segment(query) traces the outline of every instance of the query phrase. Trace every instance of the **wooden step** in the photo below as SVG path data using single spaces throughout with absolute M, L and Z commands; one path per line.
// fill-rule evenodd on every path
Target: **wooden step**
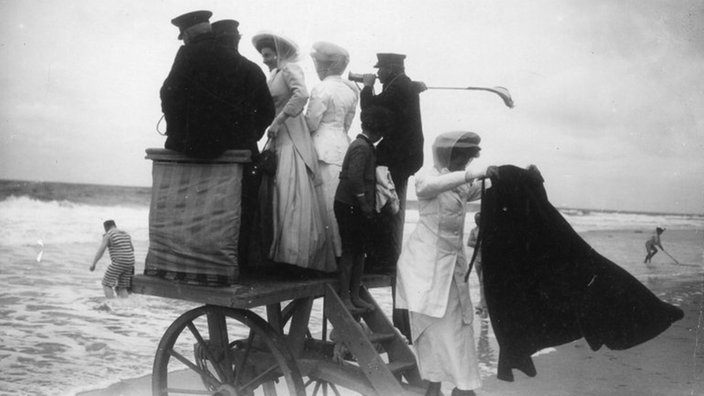
M 363 372 L 358 366 L 347 363 L 338 364 L 330 362 L 320 361 L 316 361 L 313 369 L 308 372 L 309 378 L 326 381 L 354 391 L 364 395 L 375 395 L 376 392 Z
M 317 360 L 310 360 L 304 359 L 301 370 L 303 377 L 307 376 L 312 379 L 326 381 L 335 384 L 340 387 L 346 388 L 364 395 L 378 395 L 365 375 L 359 366 L 345 362 L 341 364 Z M 425 388 L 402 383 L 403 392 L 398 396 L 411 396 L 424 395 L 426 390 Z
M 408 370 L 416 368 L 416 361 L 394 361 L 387 364 L 387 366 L 392 373 L 396 375 L 401 374 Z
M 392 340 L 396 337 L 396 333 L 373 333 L 369 335 L 369 339 L 373 344 L 377 343 L 381 343 Z

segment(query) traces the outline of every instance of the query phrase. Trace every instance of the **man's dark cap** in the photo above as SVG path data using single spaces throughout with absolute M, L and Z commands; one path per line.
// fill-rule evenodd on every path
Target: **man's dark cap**
M 399 66 L 404 67 L 404 60 L 407 56 L 403 54 L 387 53 L 377 53 L 377 60 L 378 58 L 377 64 L 373 67 L 378 68 L 384 66 Z
M 235 20 L 229 19 L 221 20 L 212 23 L 211 25 L 213 33 L 217 36 L 228 35 L 239 35 L 238 26 L 239 26 L 239 22 Z
M 179 28 L 180 32 L 178 39 L 182 39 L 184 31 L 193 26 L 202 23 L 207 23 L 212 15 L 212 11 L 203 10 L 186 13 L 171 20 L 171 23 Z

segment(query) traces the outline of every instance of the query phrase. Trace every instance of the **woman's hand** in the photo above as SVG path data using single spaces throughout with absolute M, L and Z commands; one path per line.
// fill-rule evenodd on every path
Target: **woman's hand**
M 280 129 L 282 125 L 285 121 L 288 116 L 287 116 L 285 112 L 281 112 L 280 114 L 275 117 L 271 125 L 267 128 L 266 132 L 268 137 L 272 139 L 276 138 Z
M 272 123 L 266 130 L 268 138 L 272 139 L 276 138 L 281 127 L 282 121 L 279 120 L 279 118 L 276 118 Z
M 466 169 L 465 174 L 465 181 L 468 182 L 475 179 L 480 179 L 484 178 L 497 179 L 499 178 L 499 171 L 497 166 L 488 166 L 488 167 L 476 170 L 474 170 L 470 167 Z
M 266 130 L 268 138 L 273 139 L 274 139 L 277 137 L 280 126 L 277 124 L 272 124 Z

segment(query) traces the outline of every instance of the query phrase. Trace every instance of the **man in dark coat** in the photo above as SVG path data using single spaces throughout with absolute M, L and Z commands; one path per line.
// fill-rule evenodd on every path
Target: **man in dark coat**
M 605 345 L 612 350 L 628 349 L 655 337 L 684 315 L 681 309 L 663 302 L 628 272 L 595 251 L 578 235 L 561 215 L 548 201 L 540 173 L 533 167 L 526 170 L 511 166 L 502 166 L 482 198 L 480 233 L 484 288 L 487 306 L 500 349 L 497 378 L 504 380 L 513 381 L 512 369 L 519 369 L 531 377 L 537 374 L 530 355 L 544 348 L 560 345 L 584 337 L 593 351 Z
M 377 57 L 378 79 L 383 85 L 382 91 L 375 95 L 373 87 L 377 76 L 370 74 L 363 75 L 364 87 L 359 95 L 362 112 L 372 106 L 379 106 L 389 110 L 392 118 L 392 126 L 377 147 L 377 165 L 388 167 L 400 203 L 400 209 L 396 215 L 382 213 L 371 235 L 375 243 L 369 252 L 369 268 L 373 271 L 395 274 L 396 263 L 401 252 L 406 203 L 407 179 L 422 167 L 423 161 L 423 139 L 418 86 L 405 74 L 404 55 L 391 53 L 378 53 Z M 407 312 L 394 311 L 394 323 L 410 340 L 410 329 L 408 325 Z
M 194 11 L 175 18 L 170 22 L 180 29 L 179 39 L 184 41 L 177 54 L 170 72 L 161 89 L 162 110 L 167 124 L 165 147 L 194 157 L 211 158 L 218 156 L 228 149 L 250 149 L 256 153 L 256 143 L 273 116 L 273 104 L 268 91 L 263 73 L 252 68 L 238 53 L 234 45 L 229 48 L 216 38 L 209 21 L 211 11 Z
M 234 59 L 236 65 L 227 75 L 227 81 L 233 83 L 233 89 L 230 93 L 229 97 L 237 112 L 238 116 L 232 126 L 232 133 L 228 135 L 225 144 L 228 149 L 246 149 L 251 151 L 254 159 L 259 153 L 257 142 L 263 137 L 265 130 L 271 123 L 275 115 L 275 107 L 266 81 L 266 77 L 259 66 L 239 53 L 238 48 L 241 36 L 238 30 L 239 22 L 228 19 L 212 23 L 212 29 L 218 43 L 227 54 L 227 59 Z
M 234 66 L 227 75 L 227 80 L 233 84 L 233 88 L 228 98 L 234 106 L 237 115 L 234 119 L 234 123 L 230 126 L 231 131 L 225 138 L 224 146 L 228 149 L 246 149 L 251 151 L 253 160 L 244 166 L 242 186 L 240 228 L 238 249 L 240 268 L 246 271 L 249 255 L 250 239 L 252 235 L 251 231 L 258 200 L 258 191 L 262 176 L 255 166 L 256 160 L 259 154 L 257 143 L 263 136 L 266 128 L 270 125 L 275 115 L 275 107 L 267 85 L 266 78 L 260 67 L 243 56 L 238 51 L 238 46 L 241 36 L 238 30 L 239 22 L 228 19 L 212 23 L 212 30 L 215 35 L 217 42 L 229 59 L 234 59 Z

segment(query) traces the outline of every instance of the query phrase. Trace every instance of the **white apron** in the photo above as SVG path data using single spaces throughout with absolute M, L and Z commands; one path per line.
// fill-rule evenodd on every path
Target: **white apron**
M 429 174 L 416 176 L 416 193 L 418 197 L 420 217 L 417 226 L 404 245 L 397 267 L 397 307 L 410 310 L 412 336 L 422 378 L 434 382 L 452 382 L 458 389 L 467 390 L 478 388 L 481 384 L 472 326 L 473 310 L 469 294 L 469 285 L 463 279 L 468 266 L 465 255 L 463 240 L 466 202 L 481 198 L 481 182 L 471 185 L 464 183 L 464 172 L 449 172 L 445 169 L 441 172 L 434 169 Z

